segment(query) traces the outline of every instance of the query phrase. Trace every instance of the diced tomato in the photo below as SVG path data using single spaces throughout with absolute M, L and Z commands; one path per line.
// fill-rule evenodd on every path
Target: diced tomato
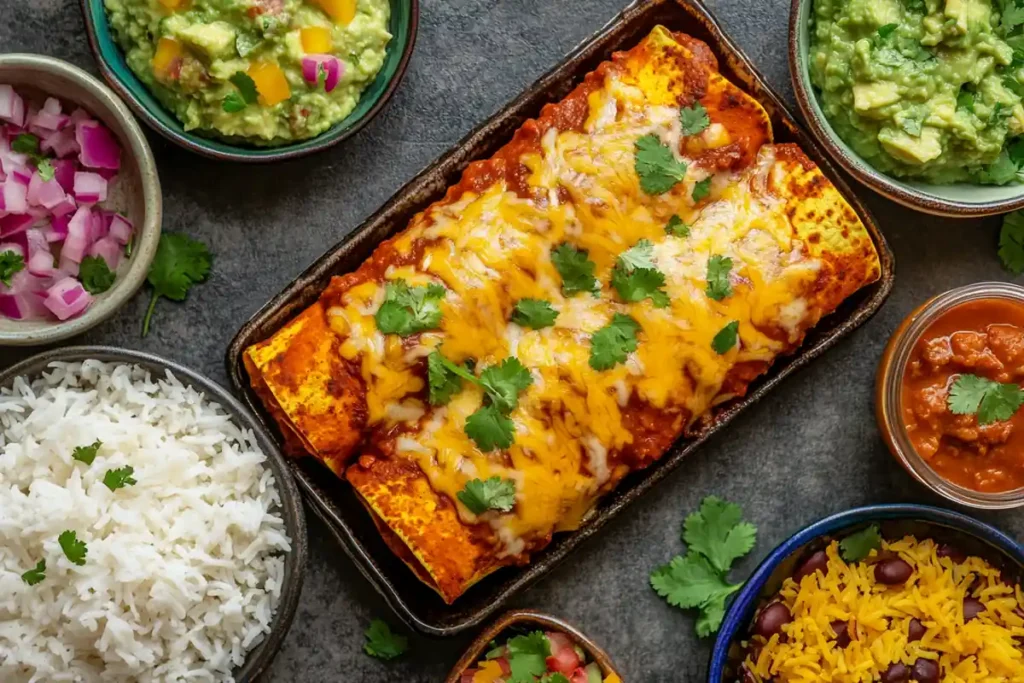
M 507 658 L 501 657 L 495 660 L 501 668 L 502 674 L 506 676 L 511 674 L 511 668 Z
M 565 634 L 553 632 L 547 634 L 551 647 L 551 655 L 546 660 L 547 667 L 551 671 L 559 672 L 567 676 L 573 673 L 582 663 L 571 640 Z
M 579 667 L 573 671 L 571 675 L 568 676 L 570 683 L 589 683 L 589 676 L 583 667 Z
M 462 674 L 460 679 L 460 683 L 474 683 L 473 681 L 474 677 L 477 672 L 477 669 L 466 669 Z

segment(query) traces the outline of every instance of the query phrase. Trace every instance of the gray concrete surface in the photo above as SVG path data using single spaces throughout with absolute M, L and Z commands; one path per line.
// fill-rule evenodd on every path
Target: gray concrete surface
M 950 287 L 988 279 L 1009 279 L 996 259 L 997 219 L 953 221 L 915 214 L 856 186 L 878 218 L 897 255 L 897 283 L 889 303 L 872 321 L 741 418 L 544 581 L 518 598 L 515 604 L 545 609 L 574 621 L 606 647 L 621 666 L 628 683 L 703 680 L 712 641 L 695 638 L 692 615 L 670 608 L 647 587 L 648 571 L 680 551 L 679 528 L 684 515 L 713 493 L 740 503 L 761 531 L 756 548 L 733 574 L 741 578 L 776 544 L 804 525 L 830 513 L 868 503 L 906 501 L 937 502 L 895 465 L 877 434 L 872 406 L 873 375 L 886 339 L 902 317 L 930 294 Z M 184 363 L 224 383 L 224 349 L 236 330 L 253 312 L 429 162 L 558 61 L 560 57 L 614 16 L 626 0 L 423 0 L 419 42 L 404 84 L 385 111 L 354 139 L 314 158 L 274 166 L 250 167 L 208 162 L 151 136 L 164 185 L 166 229 L 184 231 L 209 243 L 216 257 L 212 280 L 195 289 L 185 305 L 160 302 L 151 335 L 143 341 L 138 333 L 148 298 L 143 292 L 113 319 L 75 342 L 116 344 L 161 354 Z M 363 631 L 374 616 L 398 622 L 316 520 L 310 520 L 311 562 L 295 623 L 269 677 L 274 682 L 438 683 L 469 638 L 441 641 L 413 638 L 409 656 L 388 665 L 362 654 Z M 77 0 L 1 0 L 0 5 L 0 51 L 28 51 L 62 57 L 94 72 Z M 708 4 L 727 30 L 779 90 L 792 102 L 785 56 L 787 0 L 710 0 Z M 1019 537 L 1024 533 L 1024 514 L 1013 512 L 982 516 Z M 0 367 L 28 354 L 0 350 Z

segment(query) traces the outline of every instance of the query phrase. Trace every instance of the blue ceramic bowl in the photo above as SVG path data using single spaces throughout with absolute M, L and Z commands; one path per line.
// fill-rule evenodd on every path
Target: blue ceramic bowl
M 741 662 L 743 654 L 740 643 L 747 638 L 755 612 L 762 603 L 775 595 L 786 578 L 792 575 L 807 552 L 814 550 L 835 538 L 842 538 L 871 524 L 879 524 L 883 538 L 894 539 L 908 534 L 952 544 L 969 554 L 981 557 L 1003 570 L 1009 580 L 1020 582 L 1024 576 L 1024 546 L 991 526 L 959 513 L 929 506 L 902 504 L 898 505 L 877 505 L 857 508 L 825 518 L 801 530 L 772 551 L 755 571 L 728 609 L 713 649 L 707 683 L 733 683 L 737 666 Z
M 129 68 L 122 51 L 115 41 L 108 22 L 103 0 L 80 0 L 90 46 L 105 80 L 141 119 L 163 136 L 186 149 L 214 159 L 244 162 L 269 162 L 304 156 L 334 145 L 356 133 L 378 113 L 397 88 L 404 75 L 415 44 L 419 13 L 419 0 L 390 0 L 391 12 L 389 30 L 393 37 L 387 48 L 385 62 L 376 78 L 363 93 L 356 107 L 350 115 L 319 136 L 290 144 L 271 147 L 246 146 L 186 131 L 174 114 L 167 110 Z

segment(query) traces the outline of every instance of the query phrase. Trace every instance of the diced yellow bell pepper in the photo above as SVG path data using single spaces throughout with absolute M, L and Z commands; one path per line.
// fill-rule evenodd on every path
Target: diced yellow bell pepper
M 283 71 L 275 62 L 260 61 L 252 64 L 246 72 L 254 82 L 258 91 L 261 104 L 268 106 L 273 106 L 291 97 L 290 87 Z
M 332 48 L 332 33 L 330 28 L 318 26 L 309 26 L 301 29 L 301 42 L 304 52 L 312 54 L 325 54 L 330 52 Z
M 179 64 L 183 53 L 182 45 L 177 40 L 167 37 L 161 37 L 158 42 L 152 61 L 152 65 L 154 73 L 159 79 L 176 78 L 176 74 L 173 73 L 177 64 Z
M 187 9 L 191 5 L 191 0 L 159 0 L 160 4 L 165 8 L 171 11 L 175 11 Z
M 621 678 L 617 674 L 611 673 L 604 679 L 604 683 L 622 683 Z
M 344 25 L 350 23 L 355 16 L 357 0 L 313 0 L 323 11 L 335 21 Z
M 502 678 L 502 672 L 501 667 L 496 661 L 487 661 L 480 664 L 479 669 L 473 676 L 473 683 L 494 683 Z

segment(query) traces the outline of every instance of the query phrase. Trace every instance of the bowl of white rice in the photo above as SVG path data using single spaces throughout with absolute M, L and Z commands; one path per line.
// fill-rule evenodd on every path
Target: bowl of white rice
M 252 415 L 220 386 L 180 365 L 148 354 L 107 347 L 70 347 L 39 354 L 0 373 L 0 682 L 13 683 L 44 681 L 129 681 L 250 682 L 268 667 L 292 621 L 299 596 L 306 554 L 306 527 L 300 497 L 280 452 Z

